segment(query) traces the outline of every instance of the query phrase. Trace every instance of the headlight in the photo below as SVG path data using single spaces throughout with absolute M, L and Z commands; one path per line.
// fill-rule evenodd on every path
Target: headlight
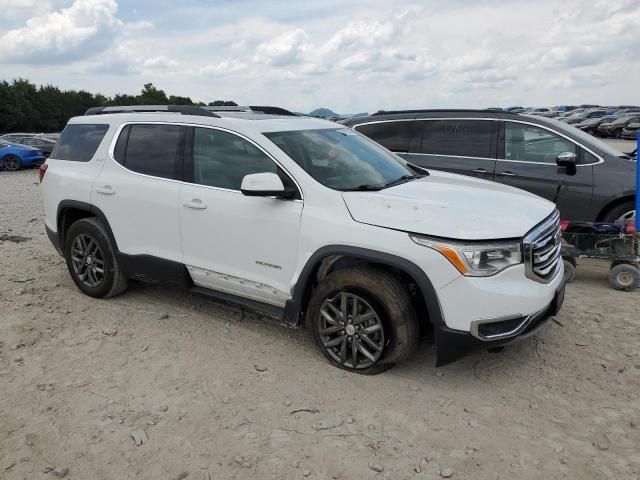
M 434 249 L 446 257 L 464 276 L 491 276 L 511 266 L 522 263 L 522 255 L 520 242 L 515 241 L 484 243 L 444 242 L 439 239 L 434 239 L 419 235 L 413 235 L 409 237 L 416 243 Z

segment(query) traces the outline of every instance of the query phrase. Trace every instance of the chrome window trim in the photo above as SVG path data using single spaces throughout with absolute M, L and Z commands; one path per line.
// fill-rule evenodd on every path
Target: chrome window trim
M 409 155 L 417 155 L 428 156 L 443 157 L 462 158 L 483 160 L 496 161 L 496 158 L 468 156 L 454 155 L 437 154 L 419 153 L 401 152 L 391 151 L 398 155 L 402 154 Z
M 502 122 L 511 122 L 524 124 L 544 129 L 552 133 L 562 137 L 587 151 L 597 158 L 597 162 L 576 165 L 576 167 L 587 167 L 604 163 L 604 159 L 598 154 L 578 141 L 571 138 L 564 134 L 546 126 L 529 121 L 521 120 L 497 118 L 479 117 L 440 117 L 436 118 L 421 118 L 399 119 L 380 120 L 360 123 L 352 127 L 356 132 L 358 127 L 366 125 L 383 123 L 398 122 L 421 121 L 456 120 L 480 120 Z M 497 158 L 489 160 L 538 165 L 544 165 L 557 167 L 556 163 L 546 163 Z M 460 158 L 487 159 L 486 157 L 475 157 L 451 155 L 419 153 L 403 152 L 398 153 L 414 155 L 425 155 Z
M 223 131 L 238 136 L 252 144 L 262 152 L 284 171 L 287 176 L 292 180 L 297 187 L 300 193 L 301 199 L 296 199 L 291 201 L 298 202 L 304 202 L 304 195 L 302 189 L 299 184 L 295 179 L 283 165 L 261 146 L 246 136 L 238 132 L 222 127 L 192 123 L 180 122 L 152 121 L 128 121 L 119 125 L 114 134 L 109 145 L 107 155 L 111 161 L 124 170 L 129 173 L 143 177 L 188 185 L 190 185 L 227 192 L 242 194 L 240 190 L 229 189 L 178 180 L 144 174 L 130 170 L 116 160 L 114 154 L 116 143 L 122 131 L 126 126 L 140 124 L 167 125 L 172 125 L 199 128 L 206 128 Z

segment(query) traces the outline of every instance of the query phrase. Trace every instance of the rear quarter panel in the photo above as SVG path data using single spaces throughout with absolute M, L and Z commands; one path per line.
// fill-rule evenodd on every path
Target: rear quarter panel
M 103 167 L 109 143 L 115 129 L 114 125 L 110 125 L 96 152 L 90 161 L 84 162 L 62 160 L 51 157 L 46 161 L 47 170 L 40 187 L 45 213 L 45 224 L 51 230 L 57 233 L 57 216 L 60 203 L 65 200 L 72 200 L 91 204 L 91 194 L 94 182 Z
M 635 196 L 636 192 L 635 180 L 636 162 L 610 156 L 603 156 L 604 162 L 593 166 L 593 176 L 594 180 L 593 197 L 593 218 L 604 213 L 611 203 L 622 198 L 629 198 Z

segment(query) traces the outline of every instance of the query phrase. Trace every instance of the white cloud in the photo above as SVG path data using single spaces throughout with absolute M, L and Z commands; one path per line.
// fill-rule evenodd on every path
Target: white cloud
M 35 11 L 36 12 L 44 13 L 49 11 L 51 7 L 51 0 L 0 0 L 0 11 L 3 17 L 21 17 L 25 15 L 28 15 Z
M 44 0 L 43 5 L 31 0 L 0 0 L 4 15 L 0 25 L 0 51 L 0 70 L 8 80 L 20 76 L 65 87 L 90 89 L 107 93 L 138 91 L 143 83 L 153 82 L 169 93 L 209 101 L 213 92 L 242 103 L 271 103 L 302 111 L 324 105 L 340 112 L 419 107 L 481 107 L 510 104 L 543 105 L 566 103 L 635 103 L 634 90 L 640 71 L 640 0 L 565 0 L 460 2 L 363 0 L 310 2 L 303 6 L 286 0 L 229 2 L 190 2 L 158 9 L 151 0 Z M 64 64 L 66 68 L 47 68 L 54 64 Z M 9 11 L 20 17 L 7 17 Z
M 300 62 L 309 46 L 308 41 L 309 37 L 303 29 L 298 28 L 284 33 L 267 42 L 261 43 L 256 50 L 255 61 L 259 63 L 266 63 L 275 66 L 284 66 Z
M 63 63 L 88 57 L 109 47 L 112 39 L 118 28 L 122 26 L 122 22 L 116 18 L 117 4 L 115 0 L 75 0 L 72 5 L 59 11 L 37 15 L 27 20 L 24 26 L 10 30 L 0 37 L 0 57 L 2 61 L 12 60 L 25 63 Z
M 162 55 L 158 56 L 147 58 L 141 63 L 144 68 L 155 70 L 169 70 L 173 69 L 179 65 L 179 62 Z
M 229 59 L 218 63 L 214 65 L 207 65 L 199 69 L 198 73 L 204 75 L 228 75 L 236 73 L 241 71 L 247 68 L 247 64 L 241 61 L 233 59 Z
M 337 31 L 323 47 L 324 51 L 328 52 L 347 49 L 357 47 L 370 47 L 391 40 L 397 32 L 396 24 L 390 21 L 382 21 L 375 20 L 371 21 L 355 21 L 351 22 L 345 27 Z

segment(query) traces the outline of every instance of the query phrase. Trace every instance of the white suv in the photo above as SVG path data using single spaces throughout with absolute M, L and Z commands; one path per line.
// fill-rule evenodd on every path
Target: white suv
M 78 288 L 92 297 L 109 297 L 125 291 L 128 279 L 172 282 L 195 292 L 258 309 L 295 325 L 305 320 L 308 331 L 330 362 L 348 370 L 373 374 L 405 359 L 416 350 L 421 336 L 433 332 L 439 366 L 451 362 L 476 346 L 494 347 L 531 334 L 561 307 L 564 291 L 558 215 L 552 203 L 523 191 L 491 182 L 418 168 L 354 131 L 328 121 L 298 117 L 279 109 L 216 112 L 195 107 L 100 107 L 70 121 L 40 173 L 48 236 L 67 262 L 69 271 Z

